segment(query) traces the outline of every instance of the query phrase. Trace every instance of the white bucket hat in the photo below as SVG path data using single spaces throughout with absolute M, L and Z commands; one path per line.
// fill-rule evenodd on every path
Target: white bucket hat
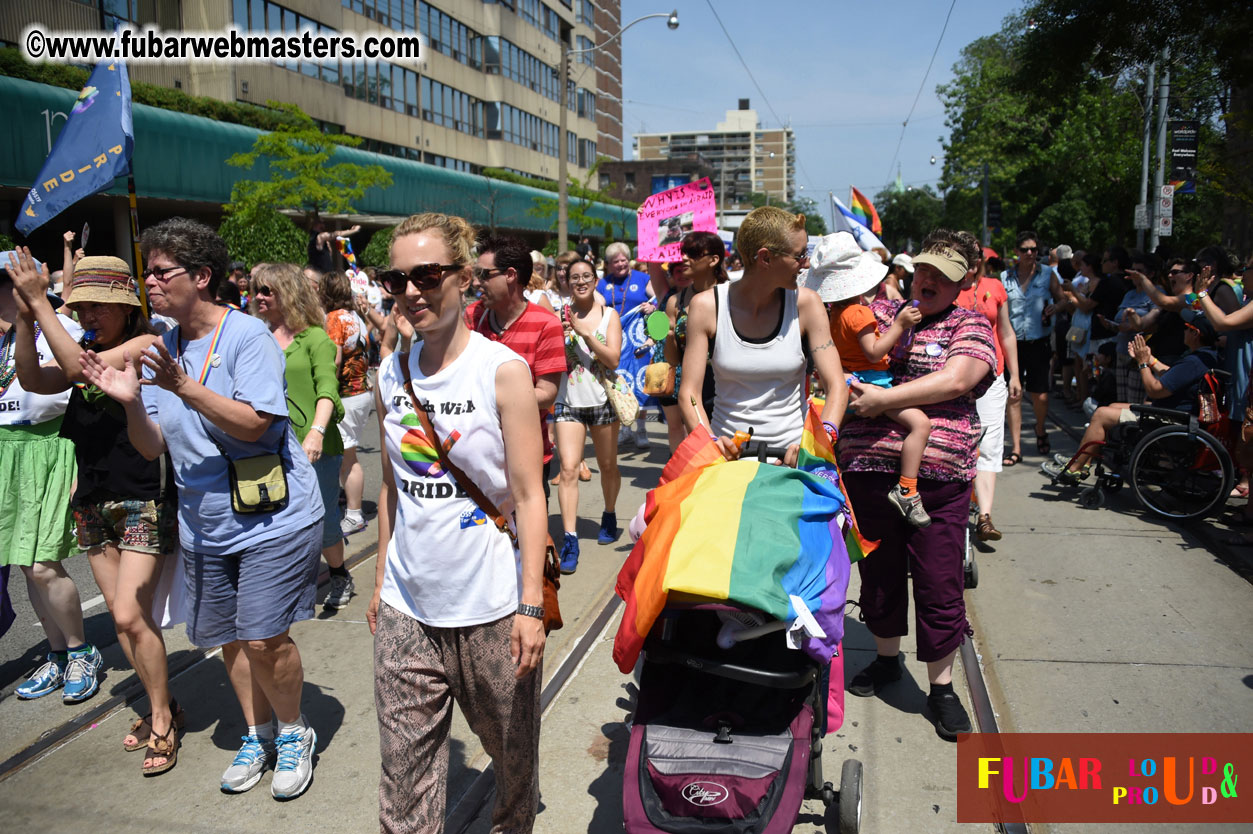
M 842 301 L 866 293 L 883 280 L 889 269 L 876 254 L 863 251 L 857 243 L 853 235 L 847 232 L 838 232 L 824 236 L 819 242 L 810 258 L 810 266 L 800 284 L 817 292 L 824 303 Z

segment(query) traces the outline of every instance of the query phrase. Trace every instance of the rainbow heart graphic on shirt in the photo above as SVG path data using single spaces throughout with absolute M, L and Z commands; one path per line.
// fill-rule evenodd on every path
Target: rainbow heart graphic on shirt
M 421 427 L 420 422 L 415 413 L 404 414 L 400 424 L 408 429 L 399 444 L 401 456 L 413 472 L 421 476 L 434 478 L 443 476 L 444 471 L 439 462 L 439 454 L 434 444 L 430 441 Z M 460 433 L 454 430 L 444 441 L 444 452 L 449 451 L 460 437 Z

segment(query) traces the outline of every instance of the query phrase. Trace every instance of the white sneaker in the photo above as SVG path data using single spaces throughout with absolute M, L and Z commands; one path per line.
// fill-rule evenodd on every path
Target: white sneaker
M 650 441 L 644 428 L 637 425 L 634 434 L 633 441 L 636 449 L 643 451 L 650 449 Z
M 353 520 L 346 516 L 340 521 L 341 533 L 345 538 L 358 532 L 365 530 L 367 526 L 367 522 L 363 518 L 359 520 Z
M 316 742 L 316 734 L 312 727 L 306 726 L 303 731 L 283 734 L 276 737 L 277 762 L 271 788 L 272 796 L 277 799 L 292 799 L 301 795 L 308 787 L 312 779 L 313 767 L 312 759 Z
M 223 774 L 220 787 L 223 792 L 232 793 L 243 793 L 257 784 L 267 767 L 272 763 L 274 754 L 274 742 L 268 739 L 263 740 L 253 735 L 242 736 L 243 744 L 232 763 Z

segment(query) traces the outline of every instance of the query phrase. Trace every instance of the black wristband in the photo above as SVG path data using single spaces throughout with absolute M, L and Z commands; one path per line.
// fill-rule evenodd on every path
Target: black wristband
M 537 606 L 519 603 L 516 614 L 543 620 L 544 615 L 544 610 L 542 606 Z

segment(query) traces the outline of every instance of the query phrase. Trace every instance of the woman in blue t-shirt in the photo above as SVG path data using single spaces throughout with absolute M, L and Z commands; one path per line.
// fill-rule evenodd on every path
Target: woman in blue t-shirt
M 143 373 L 144 394 L 131 356 L 120 372 L 89 351 L 82 359 L 85 377 L 124 407 L 130 441 L 148 460 L 169 452 L 179 496 L 179 530 L 187 579 L 189 639 L 198 646 L 219 646 L 247 726 L 243 744 L 219 785 L 224 792 L 242 792 L 254 786 L 273 762 L 275 771 L 271 791 L 277 800 L 297 797 L 310 785 L 315 734 L 300 711 L 303 671 L 299 652 L 288 631 L 294 622 L 313 618 L 323 514 L 313 469 L 288 423 L 282 352 L 263 322 L 214 303 L 217 286 L 225 277 L 228 255 L 225 243 L 211 228 L 194 221 L 174 217 L 146 230 L 140 238 L 147 292 L 154 311 L 175 321 L 177 326 L 137 358 Z M 287 502 L 271 512 L 238 512 L 231 501 L 233 467 L 244 459 L 278 454 L 286 476 Z

